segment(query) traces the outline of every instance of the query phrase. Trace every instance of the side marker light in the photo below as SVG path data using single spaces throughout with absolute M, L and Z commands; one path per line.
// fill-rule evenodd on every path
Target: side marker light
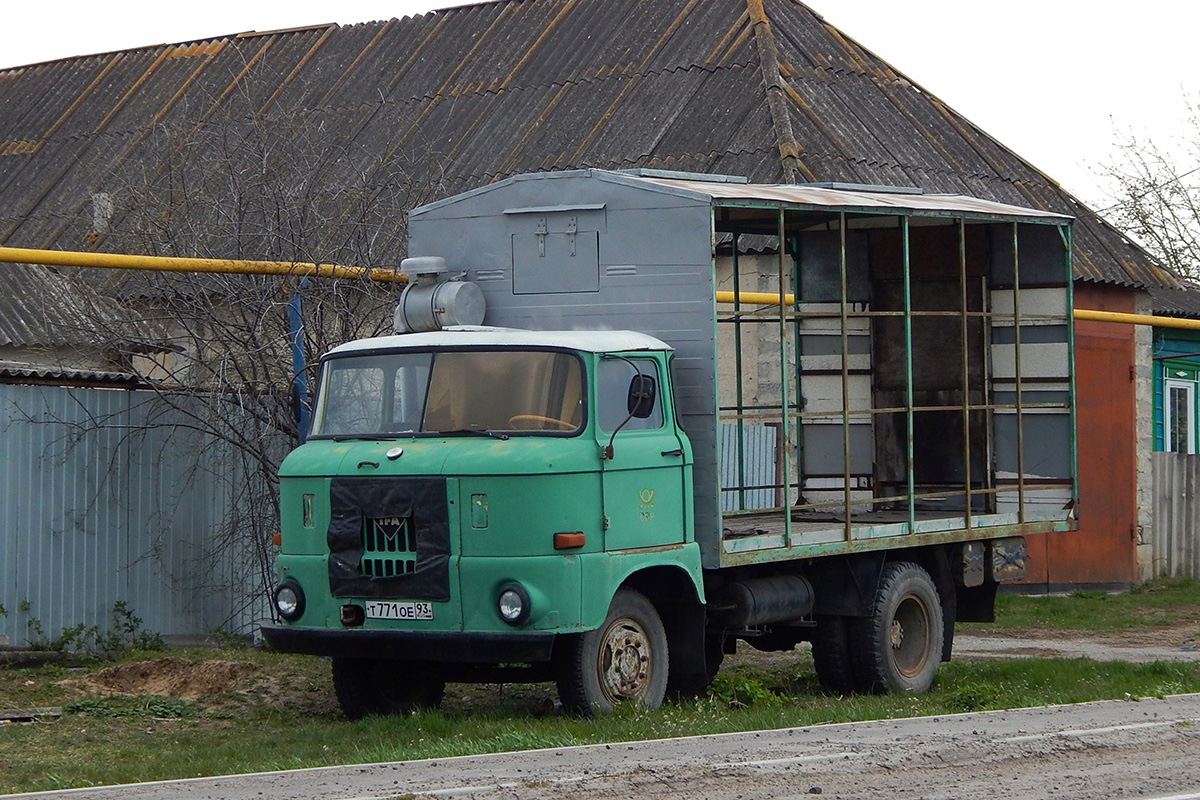
M 574 549 L 583 547 L 586 543 L 586 534 L 583 532 L 556 532 L 553 536 L 554 546 L 555 550 Z

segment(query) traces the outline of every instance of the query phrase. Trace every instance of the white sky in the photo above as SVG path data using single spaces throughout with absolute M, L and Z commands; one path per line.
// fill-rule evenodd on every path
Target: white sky
M 1142 0 L 1136 3 L 1070 0 L 807 0 L 831 22 L 1085 200 L 1103 207 L 1107 199 L 1096 169 L 1113 156 L 1116 131 L 1134 130 L 1167 145 L 1184 131 L 1185 96 L 1200 100 L 1200 68 L 1195 61 L 1195 40 L 1200 27 L 1200 4 L 1191 0 Z M 0 31 L 0 66 L 14 66 L 71 56 L 163 43 L 201 39 L 250 30 L 261 31 L 332 22 L 347 24 L 390 18 L 463 3 L 452 0 L 345 0 L 334 3 L 305 0 L 216 0 L 179 4 L 133 0 L 57 3 L 43 2 L 8 3 Z

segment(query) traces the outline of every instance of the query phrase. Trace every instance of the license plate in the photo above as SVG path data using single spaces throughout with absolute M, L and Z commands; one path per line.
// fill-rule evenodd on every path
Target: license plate
M 369 601 L 365 605 L 367 618 L 405 620 L 434 620 L 434 615 L 432 603 L 428 602 Z

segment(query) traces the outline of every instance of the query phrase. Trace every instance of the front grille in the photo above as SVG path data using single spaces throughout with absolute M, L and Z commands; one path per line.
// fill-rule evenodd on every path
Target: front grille
M 365 477 L 334 477 L 330 483 L 330 520 L 327 536 L 329 547 L 328 569 L 331 594 L 339 598 L 397 598 L 443 602 L 449 599 L 450 532 L 447 481 L 443 478 L 387 476 Z
M 417 543 L 415 527 L 410 517 L 364 518 L 363 553 L 360 565 L 361 574 L 373 577 L 388 577 L 409 574 L 415 571 Z

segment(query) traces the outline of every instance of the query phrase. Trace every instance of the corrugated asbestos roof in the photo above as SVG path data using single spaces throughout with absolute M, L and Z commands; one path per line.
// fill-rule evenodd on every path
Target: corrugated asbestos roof
M 15 383 L 42 383 L 131 388 L 144 385 L 146 381 L 138 375 L 124 372 L 53 367 L 15 362 L 0 361 L 0 381 Z
M 1154 314 L 1158 315 L 1185 318 L 1200 318 L 1200 284 L 1184 279 L 1179 288 L 1168 288 L 1156 287 L 1149 290 L 1152 310 Z
M 832 181 L 916 186 L 1075 216 L 1076 276 L 1084 280 L 1139 287 L 1174 286 L 1175 278 L 1045 176 L 799 2 L 784 0 L 512 0 L 457 8 L 396 20 L 229 37 L 89 56 L 0 71 L 0 243 L 16 246 L 389 264 L 404 254 L 404 210 L 514 174 L 577 167 L 638 167 L 744 175 L 755 183 Z M 8 312 L 0 313 L 0 337 L 18 340 L 8 326 Z M 112 281 L 94 284 L 115 292 Z
M 143 345 L 160 337 L 150 325 L 138 319 L 138 315 L 109 298 L 100 296 L 86 288 L 77 271 L 57 272 L 42 266 L 0 264 L 0 279 L 4 288 L 0 293 L 0 346 L 53 348 L 66 347 L 87 347 L 116 352 L 142 349 Z

